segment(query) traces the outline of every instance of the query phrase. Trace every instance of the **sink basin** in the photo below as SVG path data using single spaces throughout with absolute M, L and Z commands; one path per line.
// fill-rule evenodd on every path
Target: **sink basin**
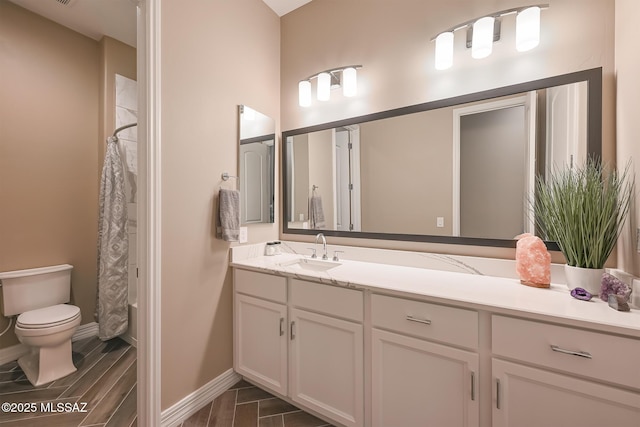
M 305 258 L 301 259 L 297 259 L 292 261 L 286 262 L 280 264 L 281 266 L 296 269 L 311 271 L 326 271 L 339 266 L 343 264 L 339 262 L 318 260 L 314 259 Z

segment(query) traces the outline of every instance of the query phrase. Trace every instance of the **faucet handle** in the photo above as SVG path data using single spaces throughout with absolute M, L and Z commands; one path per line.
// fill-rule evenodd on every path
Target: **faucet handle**
M 311 258 L 317 258 L 316 252 L 316 248 L 306 248 L 314 252 L 312 253 Z
M 334 250 L 334 255 L 332 260 L 336 262 L 341 260 L 339 258 L 338 256 L 338 253 L 344 253 L 344 251 L 336 250 L 335 252 Z

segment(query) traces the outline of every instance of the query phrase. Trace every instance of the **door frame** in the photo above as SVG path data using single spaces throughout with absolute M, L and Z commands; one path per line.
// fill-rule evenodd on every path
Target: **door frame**
M 139 170 L 137 255 L 139 276 L 138 281 L 138 322 L 137 407 L 137 424 L 143 426 L 161 426 L 161 420 L 161 161 L 161 42 L 161 2 L 157 0 L 139 0 L 137 22 L 137 70 L 139 107 L 138 130 L 138 166 Z

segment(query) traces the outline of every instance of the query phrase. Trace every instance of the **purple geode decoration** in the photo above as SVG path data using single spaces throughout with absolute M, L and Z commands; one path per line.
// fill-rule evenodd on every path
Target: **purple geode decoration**
M 604 273 L 602 279 L 601 284 L 601 288 L 600 297 L 604 302 L 609 302 L 609 295 L 615 295 L 622 298 L 619 298 L 627 303 L 631 293 L 631 289 L 623 282 L 614 276 L 608 273 Z
M 592 296 L 593 295 L 584 289 L 579 287 L 577 287 L 572 290 L 571 291 L 571 296 L 575 298 L 580 300 L 587 301 L 591 300 Z

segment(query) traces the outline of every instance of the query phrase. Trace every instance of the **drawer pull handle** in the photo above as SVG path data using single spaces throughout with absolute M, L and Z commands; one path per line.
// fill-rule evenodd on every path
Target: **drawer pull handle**
M 592 359 L 592 355 L 590 353 L 586 352 L 567 350 L 554 345 L 550 345 L 551 349 L 555 352 L 581 357 L 589 359 Z
M 295 339 L 295 321 L 292 321 L 290 326 L 290 330 L 291 340 Z
M 279 332 L 280 336 L 283 336 L 285 332 L 284 329 L 284 322 L 285 320 L 282 316 L 280 319 L 280 323 L 279 328 L 280 326 Z
M 497 409 L 501 409 L 500 406 L 500 380 L 498 379 L 496 379 L 496 407 Z
M 429 325 L 431 324 L 431 321 L 427 319 L 422 319 L 414 317 L 410 315 L 406 315 L 406 320 L 410 321 L 424 324 Z

